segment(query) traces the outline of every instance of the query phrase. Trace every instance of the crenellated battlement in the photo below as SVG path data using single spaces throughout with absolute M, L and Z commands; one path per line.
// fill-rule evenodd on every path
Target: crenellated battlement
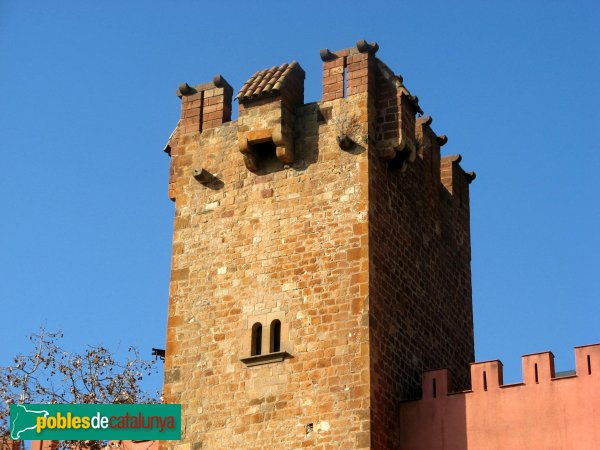
M 453 392 L 450 370 L 445 369 L 427 371 L 422 374 L 422 399 L 401 403 L 399 420 L 404 430 L 401 449 L 413 449 L 418 441 L 420 448 L 436 449 L 459 448 L 467 441 L 469 448 L 573 448 L 569 445 L 577 441 L 579 449 L 593 449 L 598 441 L 594 429 L 598 431 L 600 399 L 600 344 L 575 347 L 575 372 L 556 376 L 554 364 L 554 355 L 549 351 L 522 356 L 522 383 L 503 384 L 503 364 L 498 360 L 471 363 L 471 390 Z
M 237 130 L 237 145 L 246 169 L 259 176 L 287 169 L 297 169 L 308 159 L 299 157 L 295 148 L 312 136 L 306 129 L 328 125 L 333 131 L 340 150 L 358 153 L 367 149 L 383 161 L 392 170 L 405 171 L 417 158 L 423 161 L 426 177 L 443 186 L 459 205 L 468 205 L 468 185 L 475 177 L 474 172 L 466 172 L 460 167 L 461 155 L 440 157 L 441 148 L 448 140 L 445 135 L 437 136 L 431 127 L 432 117 L 423 115 L 418 97 L 410 93 L 402 78 L 375 56 L 380 45 L 359 40 L 355 47 L 336 51 L 321 49 L 320 56 L 323 62 L 322 79 L 323 95 L 320 103 L 304 104 L 304 84 L 305 74 L 299 63 L 295 61 L 255 72 L 233 97 L 233 89 L 221 75 L 216 75 L 211 82 L 192 86 L 183 82 L 175 92 L 181 100 L 181 117 L 164 149 L 172 158 L 169 197 L 175 200 L 177 179 L 182 172 L 178 166 L 178 157 L 192 152 L 202 135 L 217 133 L 219 128 L 234 126 Z M 232 100 L 238 101 L 239 119 L 231 123 Z M 312 124 L 302 119 L 308 111 L 315 112 Z M 205 167 L 196 167 L 194 171 L 212 174 L 211 170 Z M 311 149 L 314 154 L 319 149 Z
M 576 368 L 573 374 L 557 376 L 554 365 L 554 356 L 552 352 L 541 352 L 522 356 L 522 382 L 507 384 L 503 384 L 503 365 L 501 361 L 495 360 L 471 363 L 471 390 L 459 392 L 452 392 L 451 372 L 447 369 L 430 370 L 423 373 L 422 380 L 423 400 L 440 397 L 446 395 L 455 395 L 463 393 L 475 393 L 480 394 L 496 389 L 501 389 L 525 386 L 534 386 L 553 383 L 568 379 L 592 376 L 600 378 L 600 344 L 589 345 L 576 347 L 574 351 Z

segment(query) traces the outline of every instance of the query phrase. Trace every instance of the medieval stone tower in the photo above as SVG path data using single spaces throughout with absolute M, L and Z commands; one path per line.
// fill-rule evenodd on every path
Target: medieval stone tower
M 459 388 L 469 384 L 468 365 L 474 358 L 471 293 L 469 211 L 469 183 L 475 176 L 460 169 L 460 156 L 440 157 L 440 148 L 447 140 L 431 131 L 431 117 L 422 117 L 417 97 L 410 94 L 401 78 L 376 57 L 377 44 L 359 41 L 354 48 L 333 52 L 323 49 L 323 97 L 320 102 L 304 104 L 304 72 L 297 61 L 256 72 L 238 92 L 239 119 L 230 121 L 234 89 L 220 76 L 196 87 L 183 83 L 177 91 L 182 107 L 181 119 L 166 148 L 172 160 L 168 195 L 176 202 L 164 388 L 165 401 L 182 404 L 183 441 L 164 444 L 181 450 L 267 448 L 396 449 L 399 435 L 399 401 L 420 395 L 422 370 L 449 367 Z

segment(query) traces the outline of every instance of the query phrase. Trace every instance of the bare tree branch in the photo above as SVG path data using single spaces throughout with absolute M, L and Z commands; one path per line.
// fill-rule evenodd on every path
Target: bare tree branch
M 145 360 L 139 357 L 138 351 L 132 347 L 128 349 L 128 355 L 124 361 L 117 360 L 107 348 L 100 346 L 89 346 L 83 354 L 66 352 L 61 345 L 62 333 L 49 331 L 41 326 L 39 332 L 32 334 L 29 338 L 33 345 L 32 353 L 15 355 L 12 366 L 0 367 L 0 447 L 4 444 L 3 439 L 8 439 L 9 423 L 9 408 L 11 403 L 29 403 L 44 404 L 67 403 L 158 403 L 160 399 L 160 392 L 147 392 L 140 386 L 145 374 L 150 375 L 157 372 L 154 360 Z M 85 447 L 90 450 L 100 449 L 106 443 L 98 441 L 86 441 Z M 79 447 L 80 443 L 73 441 L 62 441 L 59 447 L 67 449 Z

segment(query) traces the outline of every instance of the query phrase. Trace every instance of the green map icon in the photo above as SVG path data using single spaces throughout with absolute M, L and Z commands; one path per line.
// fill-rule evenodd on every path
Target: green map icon
M 45 417 L 49 416 L 49 412 L 38 408 L 34 409 L 28 409 L 26 405 L 14 404 L 10 406 L 11 419 L 10 422 L 10 439 L 17 440 L 23 439 L 20 437 L 23 432 L 30 430 L 35 429 L 37 425 L 37 417 L 41 416 Z

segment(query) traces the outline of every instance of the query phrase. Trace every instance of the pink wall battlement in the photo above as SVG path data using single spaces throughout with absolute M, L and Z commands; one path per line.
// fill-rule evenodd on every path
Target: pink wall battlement
M 600 344 L 575 347 L 576 374 L 557 378 L 554 369 L 554 355 L 549 352 L 526 355 L 522 357 L 523 383 L 504 385 L 502 363 L 497 360 L 471 364 L 472 390 L 452 394 L 450 374 L 447 369 L 429 371 L 423 374 L 423 396 L 422 400 L 403 402 L 400 407 L 400 449 L 420 450 L 511 449 L 562 449 L 585 450 L 600 449 Z

